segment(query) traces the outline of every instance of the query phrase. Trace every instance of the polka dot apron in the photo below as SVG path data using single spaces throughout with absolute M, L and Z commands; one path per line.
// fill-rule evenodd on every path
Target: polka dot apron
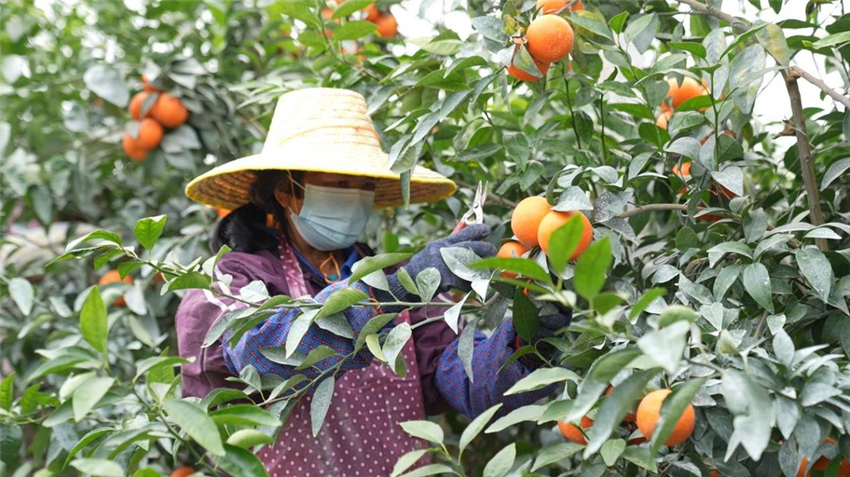
M 366 476 L 370 477 L 389 476 L 397 458 L 410 451 L 427 447 L 425 443 L 406 434 L 397 423 L 425 418 L 420 380 L 412 340 L 404 346 L 402 353 L 406 361 L 408 373 L 404 378 L 397 376 L 385 365 L 375 360 L 366 368 L 348 371 L 338 376 L 330 408 L 318 437 L 312 436 L 309 412 L 312 395 L 304 397 L 293 411 L 275 443 L 260 450 L 258 454 L 271 477 L 296 476 Z M 302 270 L 289 245 L 282 241 L 279 249 L 284 273 L 291 296 L 298 297 L 309 294 Z M 396 319 L 396 323 L 409 322 L 409 314 L 403 313 Z M 418 464 L 427 463 L 424 457 Z

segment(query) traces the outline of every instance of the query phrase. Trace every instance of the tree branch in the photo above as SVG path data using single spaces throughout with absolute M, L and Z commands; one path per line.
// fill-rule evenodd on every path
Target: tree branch
M 797 78 L 803 77 L 846 106 L 850 101 L 827 86 L 821 81 L 798 67 L 792 67 L 782 71 L 790 99 L 803 181 L 806 192 L 811 224 L 817 226 L 823 224 L 823 216 L 820 205 L 820 196 L 813 164 L 813 156 L 805 125 L 805 118 Z M 710 5 L 705 4 L 697 0 L 678 0 L 694 9 L 715 17 L 728 23 L 733 27 L 745 32 L 751 28 L 751 23 L 728 14 Z M 819 249 L 826 250 L 827 244 L 825 239 L 816 239 Z
M 796 66 L 792 66 L 790 69 L 790 77 L 801 77 L 817 87 L 838 102 L 844 105 L 847 110 L 850 110 L 850 98 L 845 96 L 831 88 L 818 78 Z
M 728 23 L 733 27 L 745 32 L 750 29 L 752 24 L 742 19 L 735 17 L 712 6 L 705 4 L 698 0 L 679 0 L 679 2 L 688 5 L 693 9 L 715 17 Z M 841 104 L 850 109 L 850 98 L 842 94 L 828 86 L 824 82 L 813 75 L 796 66 L 790 67 L 791 75 L 802 77 Z

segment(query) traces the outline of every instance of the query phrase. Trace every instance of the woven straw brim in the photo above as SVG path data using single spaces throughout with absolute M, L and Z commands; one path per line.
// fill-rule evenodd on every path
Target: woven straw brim
M 293 160 L 282 161 L 259 154 L 236 160 L 213 169 L 195 179 L 187 185 L 185 193 L 190 199 L 203 204 L 232 210 L 249 203 L 249 191 L 258 174 L 267 170 L 283 170 L 342 174 L 375 179 L 375 189 L 374 209 L 403 205 L 400 176 L 393 173 L 386 167 L 388 157 L 351 157 L 351 150 L 348 151 L 348 164 L 327 164 L 327 153 L 316 150 L 314 155 L 305 155 Z M 441 200 L 454 194 L 457 188 L 454 182 L 433 171 L 417 166 L 411 175 L 410 194 L 410 204 L 423 203 Z
M 249 202 L 249 191 L 259 172 L 272 170 L 334 173 L 375 179 L 376 185 L 374 205 L 377 208 L 403 205 L 400 176 L 389 169 L 388 156 L 381 148 L 378 135 L 368 114 L 365 98 L 358 93 L 343 89 L 309 88 L 286 93 L 280 97 L 261 153 L 224 164 L 198 177 L 188 184 L 186 191 L 187 197 L 204 204 L 232 210 Z M 457 191 L 454 182 L 435 172 L 422 167 L 417 167 L 412 171 L 410 183 L 410 203 L 421 203 L 443 199 Z

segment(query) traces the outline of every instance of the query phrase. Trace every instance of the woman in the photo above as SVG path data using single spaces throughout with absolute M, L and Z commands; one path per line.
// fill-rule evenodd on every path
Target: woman
M 352 264 L 371 253 L 365 246 L 354 243 L 362 235 L 371 209 L 402 204 L 399 176 L 391 172 L 360 94 L 345 90 L 316 88 L 291 92 L 280 97 L 262 153 L 225 164 L 195 179 L 187 187 L 187 196 L 206 205 L 236 209 L 216 226 L 211 242 L 214 251 L 225 243 L 234 250 L 221 258 L 215 272 L 220 278 L 229 275 L 232 295 L 254 280 L 263 282 L 271 295 L 308 296 L 321 303 L 335 291 L 348 287 L 360 290 L 381 303 L 421 301 L 401 285 L 396 274 L 388 274 L 389 290 L 374 289 L 363 282 L 348 283 Z M 467 377 L 457 353 L 458 337 L 441 319 L 416 328 L 402 351 L 408 374 L 400 378 L 364 350 L 342 366 L 346 371 L 337 378 L 330 409 L 318 437 L 312 437 L 309 413 L 309 395 L 294 409 L 276 443 L 258 452 L 270 475 L 353 475 L 376 476 L 389 475 L 398 457 L 427 444 L 405 434 L 397 423 L 442 413 L 453 408 L 472 418 L 499 402 L 504 404 L 501 413 L 533 402 L 552 390 L 547 389 L 505 397 L 502 393 L 535 369 L 535 362 L 522 358 L 506 364 L 520 342 L 509 320 L 488 338 L 478 333 L 472 362 L 474 382 Z M 183 367 L 183 395 L 203 397 L 215 387 L 234 386 L 225 379 L 237 375 L 249 364 L 261 373 L 288 377 L 301 372 L 315 378 L 317 370 L 303 371 L 270 361 L 259 351 L 265 347 L 282 346 L 300 310 L 284 309 L 243 335 L 234 347 L 220 343 L 204 349 L 200 346 L 211 325 L 225 313 L 241 306 L 238 302 L 193 290 L 184 297 L 176 317 L 180 355 L 196 359 Z M 490 233 L 486 225 L 472 225 L 449 237 L 430 243 L 403 267 L 411 277 L 430 267 L 440 272 L 439 292 L 470 289 L 470 284 L 451 273 L 439 253 L 445 247 L 466 247 L 482 257 L 495 254 L 494 246 L 482 240 Z M 443 308 L 354 307 L 342 313 L 356 333 L 379 313 L 399 313 L 394 323 L 419 323 Z M 455 192 L 454 182 L 419 166 L 411 173 L 410 202 L 439 201 Z M 329 346 L 341 354 L 353 353 L 353 340 L 312 325 L 301 341 L 297 351 L 306 354 L 319 345 Z M 557 313 L 544 319 L 536 340 L 550 335 L 570 322 L 570 313 Z M 338 358 L 322 361 L 325 369 Z

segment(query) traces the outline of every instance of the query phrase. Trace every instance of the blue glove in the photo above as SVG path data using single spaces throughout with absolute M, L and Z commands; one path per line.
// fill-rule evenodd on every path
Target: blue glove
M 442 294 L 454 288 L 466 292 L 470 291 L 471 287 L 469 282 L 455 275 L 444 262 L 440 251 L 444 248 L 456 247 L 469 249 L 481 258 L 496 255 L 496 248 L 491 244 L 482 240 L 490 234 L 489 226 L 482 224 L 473 224 L 448 237 L 429 243 L 425 248 L 413 256 L 403 268 L 414 279 L 421 272 L 427 268 L 434 268 L 440 272 L 440 284 L 437 291 Z M 403 301 L 412 301 L 415 297 L 401 285 L 395 273 L 386 277 L 390 287 L 389 292 L 376 289 L 372 290 L 376 298 L 383 302 L 394 301 L 392 295 Z M 401 311 L 390 308 L 384 308 L 388 312 Z

